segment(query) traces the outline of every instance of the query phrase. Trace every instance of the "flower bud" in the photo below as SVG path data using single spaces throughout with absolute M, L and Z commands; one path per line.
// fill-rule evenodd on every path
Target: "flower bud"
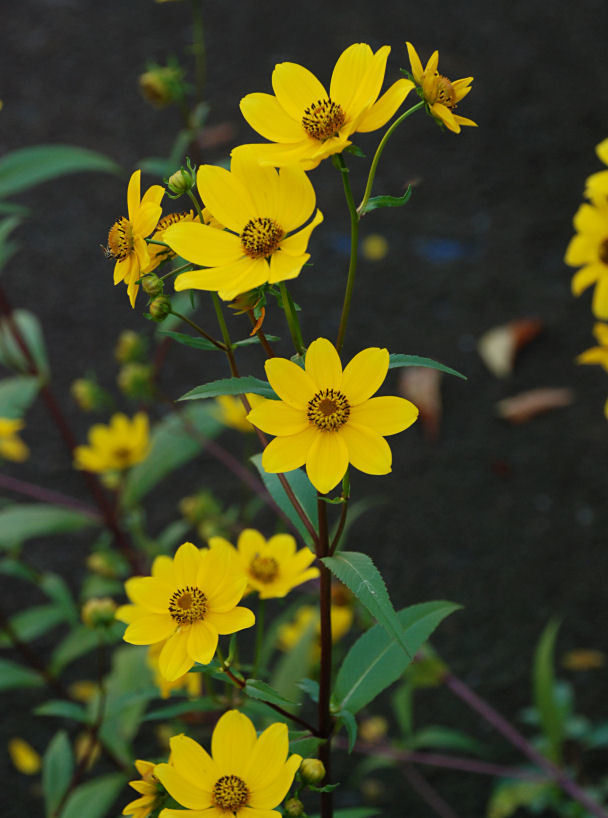
M 284 807 L 284 815 L 290 818 L 300 818 L 306 815 L 303 803 L 299 799 L 295 798 L 291 798 L 285 802 Z
M 324 778 L 325 778 L 326 772 L 324 765 L 319 759 L 307 758 L 302 761 L 299 769 L 299 773 L 302 780 L 307 784 L 315 786 L 320 785 Z
M 89 571 L 105 578 L 112 579 L 117 578 L 121 573 L 118 559 L 110 552 L 103 551 L 94 551 L 87 557 L 86 564 Z
M 107 396 L 104 390 L 93 381 L 85 378 L 79 378 L 72 382 L 70 389 L 71 394 L 76 403 L 81 410 L 87 412 L 99 409 L 106 405 L 108 400 Z
M 132 362 L 122 367 L 118 374 L 117 381 L 120 390 L 128 397 L 136 399 L 144 399 L 150 397 L 152 393 L 152 378 L 153 370 L 152 365 Z
M 163 291 L 164 284 L 160 277 L 154 273 L 150 273 L 142 276 L 141 283 L 142 289 L 149 295 L 153 297 L 160 295 Z
M 215 518 L 221 516 L 221 507 L 211 493 L 207 492 L 201 492 L 197 494 L 185 497 L 180 501 L 179 508 L 181 513 L 192 526 L 197 525 L 210 518 Z
M 115 357 L 119 363 L 126 363 L 141 360 L 145 353 L 145 344 L 143 338 L 137 333 L 131 330 L 124 330 L 119 337 L 115 349 Z
M 103 627 L 107 627 L 114 622 L 114 616 L 117 606 L 113 599 L 106 597 L 88 599 L 83 606 L 81 612 L 81 617 L 84 624 L 90 628 Z
M 171 301 L 166 295 L 156 296 L 149 306 L 149 313 L 153 320 L 160 322 L 164 320 L 171 311 Z
M 383 716 L 371 716 L 361 722 L 359 729 L 359 734 L 362 740 L 369 743 L 378 743 L 385 737 L 388 731 L 388 722 Z
M 170 176 L 166 182 L 169 189 L 172 193 L 179 195 L 183 194 L 194 188 L 196 181 L 195 175 L 193 170 L 182 167 Z
M 139 77 L 139 86 L 143 97 L 156 108 L 164 108 L 183 96 L 183 73 L 179 66 L 162 66 L 154 65 Z

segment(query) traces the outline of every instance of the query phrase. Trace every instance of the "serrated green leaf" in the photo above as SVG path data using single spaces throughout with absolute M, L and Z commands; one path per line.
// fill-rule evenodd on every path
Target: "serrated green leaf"
M 76 788 L 69 797 L 64 808 L 61 813 L 60 818 L 103 818 L 113 804 L 128 779 L 121 773 L 113 773 L 95 779 Z
M 303 522 L 292 505 L 277 475 L 266 472 L 262 465 L 262 454 L 258 454 L 250 458 L 260 475 L 268 492 L 279 507 L 292 522 L 299 532 L 304 541 L 309 545 L 312 543 L 312 538 Z M 317 492 L 310 482 L 305 472 L 301 468 L 285 473 L 285 477 L 297 499 L 314 529 L 318 531 L 318 519 Z
M 361 215 L 383 207 L 400 207 L 406 204 L 412 196 L 412 188 L 410 184 L 403 195 L 398 197 L 389 195 L 378 195 L 369 199 L 361 210 Z
M 48 818 L 53 814 L 59 805 L 72 779 L 74 764 L 73 754 L 67 733 L 64 730 L 57 732 L 49 744 L 43 757 L 42 770 L 42 786 L 45 804 L 45 813 Z
M 262 681 L 255 679 L 248 679 L 244 688 L 244 692 L 252 698 L 265 702 L 278 705 L 282 707 L 297 707 L 297 703 L 281 695 L 269 685 Z
M 84 708 L 75 702 L 60 700 L 51 700 L 40 705 L 34 709 L 34 715 L 53 717 L 66 718 L 85 723 L 89 720 Z
M 176 469 L 191 460 L 203 450 L 207 439 L 213 439 L 223 427 L 211 411 L 212 407 L 202 404 L 196 404 L 168 416 L 155 426 L 151 439 L 151 449 L 146 459 L 131 469 L 125 481 L 122 497 L 123 504 L 128 507 L 138 502 L 163 479 Z
M 22 192 L 43 182 L 68 174 L 79 172 L 104 172 L 122 176 L 124 170 L 116 163 L 102 154 L 77 146 L 50 144 L 22 148 L 5 153 L 0 160 L 0 197 L 5 197 Z
M 25 687 L 39 687 L 44 686 L 45 682 L 41 675 L 30 669 L 8 660 L 0 658 L 0 690 L 6 690 Z
M 10 618 L 10 628 L 21 642 L 28 642 L 44 634 L 65 620 L 65 611 L 58 606 L 49 604 L 37 606 L 19 612 Z M 4 633 L 0 633 L 0 647 L 8 647 L 12 645 L 10 637 Z
M 35 376 L 20 375 L 6 378 L 0 381 L 0 417 L 15 419 L 22 418 L 25 412 L 32 403 L 37 395 L 41 385 L 40 379 Z
M 247 393 L 259 394 L 267 398 L 274 398 L 278 397 L 267 382 L 251 376 L 244 377 L 223 379 L 214 381 L 197 387 L 177 399 L 181 401 L 214 398 L 223 395 L 239 395 Z
M 10 321 L 5 317 L 0 320 L 0 363 L 8 369 L 28 374 L 33 374 L 31 364 L 24 354 L 13 334 L 13 325 L 16 327 L 35 364 L 37 374 L 48 380 L 50 372 L 41 326 L 36 316 L 31 312 L 24 310 L 13 310 Z
M 560 706 L 557 696 L 554 669 L 554 653 L 556 636 L 559 629 L 559 622 L 552 620 L 543 631 L 535 652 L 533 667 L 533 691 L 534 703 L 540 717 L 540 723 L 548 744 L 548 754 L 552 761 L 559 764 L 561 760 L 562 747 L 564 738 L 564 712 Z
M 466 376 L 454 369 L 432 359 L 420 356 L 392 353 L 389 357 L 389 370 L 391 369 L 411 366 L 420 367 L 432 368 L 448 374 L 453 375 L 464 380 L 468 380 Z
M 0 509 L 0 547 L 9 550 L 15 549 L 28 540 L 33 538 L 73 532 L 99 525 L 100 519 L 83 512 L 63 507 L 41 503 L 19 503 Z
M 410 649 L 410 657 L 405 653 L 396 639 L 379 623 L 363 634 L 351 648 L 340 666 L 333 695 L 337 710 L 348 709 L 355 714 L 401 676 L 413 657 L 444 618 L 460 607 L 445 600 L 418 604 L 402 609 L 396 615 L 401 634 Z
M 221 351 L 219 348 L 203 337 L 190 335 L 170 330 L 160 329 L 159 334 L 169 337 L 181 344 L 194 348 L 209 351 Z M 252 337 L 232 343 L 233 348 L 259 344 L 259 338 L 252 336 Z M 273 336 L 266 336 L 269 342 L 279 341 L 280 338 Z

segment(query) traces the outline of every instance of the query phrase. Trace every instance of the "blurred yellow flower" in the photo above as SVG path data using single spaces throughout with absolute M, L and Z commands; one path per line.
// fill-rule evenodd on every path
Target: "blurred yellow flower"
M 370 132 L 383 127 L 394 114 L 414 85 L 410 80 L 399 79 L 378 99 L 384 79 L 390 46 L 382 46 L 375 54 L 367 43 L 356 43 L 347 48 L 339 57 L 332 74 L 329 93 L 317 78 L 307 69 L 295 63 L 285 62 L 276 65 L 272 75 L 274 95 L 263 93 L 251 93 L 241 100 L 240 107 L 244 117 L 252 128 L 272 144 L 255 144 L 255 154 L 262 163 L 280 167 L 297 163 L 306 170 L 312 170 L 324 159 L 343 150 L 351 144 L 350 137 L 356 132 Z
M 566 653 L 562 659 L 562 666 L 567 669 L 577 671 L 583 671 L 602 668 L 606 665 L 606 654 L 598 650 L 590 649 L 575 649 Z
M 188 672 L 173 681 L 169 681 L 164 678 L 160 672 L 159 665 L 159 657 L 165 642 L 158 642 L 149 647 L 147 653 L 146 661 L 153 673 L 155 685 L 159 688 L 161 698 L 165 699 L 169 698 L 174 690 L 184 690 L 190 698 L 194 698 L 199 697 L 202 693 L 202 674 L 195 672 Z
M 571 266 L 581 268 L 573 276 L 571 284 L 573 294 L 577 296 L 594 283 L 595 285 L 592 302 L 592 309 L 595 316 L 604 320 L 608 319 L 608 199 L 604 202 L 595 204 L 583 203 L 579 208 L 573 219 L 576 234 L 570 241 L 565 254 L 565 263 Z
M 151 762 L 143 760 L 136 760 L 134 765 L 142 778 L 129 782 L 129 786 L 139 793 L 140 797 L 126 805 L 121 813 L 124 815 L 129 815 L 135 818 L 146 818 L 160 805 L 160 798 L 164 793 L 163 788 L 159 786 L 159 782 L 154 773 L 155 764 Z
M 182 734 L 171 739 L 171 764 L 160 764 L 155 767 L 155 774 L 172 797 L 180 804 L 188 808 L 184 811 L 166 809 L 161 812 L 160 818 L 176 818 L 180 816 L 219 818 L 272 818 L 280 815 L 274 810 L 288 793 L 302 759 L 298 754 L 289 755 L 288 727 L 282 723 L 273 723 L 258 736 L 251 719 L 235 710 L 230 710 L 220 718 L 213 732 L 211 743 L 211 757 L 197 742 Z
M 223 395 L 215 399 L 213 413 L 218 420 L 224 425 L 238 430 L 244 432 L 253 432 L 254 428 L 251 423 L 247 420 L 247 413 L 244 407 L 243 403 L 239 397 L 228 395 Z M 263 399 L 258 394 L 248 393 L 245 395 L 251 408 L 260 403 Z
M 124 637 L 125 642 L 140 645 L 150 645 L 166 640 L 159 654 L 159 671 L 167 681 L 175 681 L 190 669 L 195 663 L 208 664 L 215 654 L 219 635 L 230 634 L 252 626 L 256 619 L 249 609 L 237 606 L 245 591 L 246 579 L 235 567 L 233 553 L 223 548 L 199 550 L 191 543 L 183 543 L 177 551 L 174 558 L 159 556 L 154 560 L 151 577 L 133 577 L 125 583 L 126 593 L 133 604 L 121 606 L 116 613 L 116 618 L 128 624 Z
M 248 589 L 257 591 L 261 599 L 284 597 L 296 586 L 319 576 L 319 569 L 309 567 L 315 558 L 314 552 L 305 547 L 297 551 L 295 538 L 288 534 L 279 534 L 272 537 L 267 541 L 259 532 L 253 529 L 245 529 L 239 535 L 236 548 L 224 538 L 214 536 L 208 541 L 211 548 L 220 546 L 229 548 L 235 553 L 239 567 L 247 578 Z
M 589 176 L 586 181 L 585 196 L 590 199 L 595 203 L 600 203 L 608 201 L 608 169 L 594 173 Z M 608 165 L 608 138 L 605 139 L 596 146 L 596 153 L 599 159 L 606 165 Z
M 149 427 L 148 418 L 145 413 L 139 412 L 130 420 L 122 413 L 114 414 L 108 426 L 96 424 L 88 432 L 89 446 L 80 445 L 74 449 L 75 468 L 95 472 L 103 472 L 115 470 L 124 470 L 144 460 L 149 451 Z
M 320 656 L 320 623 L 318 607 L 312 606 L 302 606 L 297 612 L 293 621 L 285 624 L 280 627 L 278 636 L 279 640 L 279 647 L 286 652 L 294 648 L 308 631 L 310 627 L 314 627 L 316 638 L 314 649 L 315 660 Z M 352 607 L 332 604 L 331 609 L 332 633 L 332 642 L 337 642 L 346 634 L 352 625 L 354 615 Z
M 372 397 L 382 384 L 388 371 L 389 355 L 387 349 L 369 348 L 356 355 L 343 371 L 339 355 L 331 342 L 322 337 L 311 343 L 306 354 L 304 370 L 291 360 L 275 357 L 266 362 L 265 369 L 270 384 L 279 397 L 278 401 L 266 399 L 248 414 L 248 419 L 263 431 L 276 436 L 263 451 L 262 464 L 268 473 L 287 472 L 305 464 L 309 479 L 318 491 L 325 493 L 334 488 L 344 476 L 349 464 L 366 473 L 378 475 L 390 473 L 392 464 L 392 454 L 385 437 L 402 431 L 414 423 L 419 411 L 409 400 L 393 396 Z
M 414 80 L 431 114 L 451 131 L 459 134 L 462 126 L 477 126 L 475 122 L 469 119 L 453 113 L 459 103 L 471 90 L 472 77 L 463 78 L 452 82 L 446 77 L 438 73 L 438 51 L 433 52 L 424 69 L 417 53 L 412 44 L 407 42 L 407 48 Z
M 378 261 L 384 259 L 388 253 L 389 245 L 387 239 L 383 236 L 379 234 L 370 234 L 363 239 L 361 246 L 362 254 L 367 260 L 374 261 Z
M 139 286 L 138 281 L 141 276 L 141 271 L 150 264 L 150 257 L 145 239 L 155 228 L 160 218 L 162 211 L 160 204 L 165 191 L 162 186 L 152 185 L 140 199 L 140 190 L 141 170 L 136 170 L 130 178 L 127 195 L 128 218 L 123 216 L 112 225 L 108 235 L 107 254 L 116 260 L 114 271 L 114 284 L 125 281 L 130 302 L 133 309 Z
M 24 421 L 17 419 L 0 418 L 0 458 L 17 462 L 22 462 L 28 458 L 29 454 L 29 449 L 25 443 L 21 440 L 17 433 L 24 428 Z
M 604 323 L 596 323 L 593 330 L 593 333 L 597 340 L 599 345 L 591 348 L 578 355 L 576 360 L 580 364 L 600 364 L 608 373 L 608 324 Z
M 35 775 L 41 770 L 41 758 L 37 751 L 27 742 L 20 738 L 12 738 L 8 743 L 8 751 L 12 762 L 16 769 L 20 772 L 27 775 Z

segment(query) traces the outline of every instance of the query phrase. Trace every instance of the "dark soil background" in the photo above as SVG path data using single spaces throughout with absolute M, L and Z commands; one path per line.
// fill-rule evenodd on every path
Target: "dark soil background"
M 356 496 L 383 494 L 386 506 L 359 519 L 348 547 L 369 551 L 385 574 L 396 606 L 443 597 L 465 606 L 439 629 L 434 644 L 453 669 L 511 718 L 529 701 L 530 664 L 536 639 L 551 616 L 563 619 L 558 653 L 577 646 L 607 650 L 605 470 L 608 436 L 603 410 L 607 376 L 597 367 L 576 367 L 574 356 L 593 344 L 590 296 L 572 299 L 563 256 L 586 175 L 601 168 L 593 147 L 608 134 L 605 112 L 607 6 L 604 0 L 582 0 L 577 3 L 519 0 L 395 3 L 389 0 L 291 3 L 277 0 L 205 3 L 210 124 L 232 123 L 235 144 L 257 140 L 239 114 L 238 100 L 249 91 L 269 91 L 273 64 L 288 59 L 308 66 L 327 84 L 337 55 L 354 41 L 393 46 L 387 76 L 392 81 L 408 63 L 404 43 L 412 40 L 424 61 L 438 47 L 441 71 L 451 78 L 474 75 L 473 91 L 458 110 L 480 124 L 458 136 L 441 131 L 421 113 L 407 122 L 388 145 L 374 191 L 400 194 L 408 180 L 419 180 L 411 201 L 404 210 L 374 212 L 364 219 L 363 234 L 383 233 L 391 248 L 385 261 L 361 263 L 346 344 L 347 357 L 370 344 L 437 358 L 467 374 L 468 382 L 446 377 L 442 384 L 444 415 L 439 440 L 433 445 L 417 427 L 393 440 L 394 470 L 392 478 L 355 477 Z M 68 143 L 102 151 L 131 171 L 142 157 L 167 155 L 179 123 L 175 111 L 157 112 L 140 100 L 136 81 L 148 62 L 183 53 L 190 42 L 188 3 L 22 0 L 4 8 L 0 60 L 0 153 L 34 143 Z M 126 183 L 108 176 L 78 175 L 44 185 L 17 198 L 34 212 L 18 234 L 24 248 L 4 273 L 4 284 L 14 304 L 37 312 L 44 328 L 57 391 L 81 440 L 89 423 L 66 396 L 69 382 L 92 368 L 110 388 L 116 375 L 111 351 L 121 328 L 152 329 L 142 318 L 143 298 L 133 313 L 122 287 L 112 287 L 112 268 L 99 249 L 113 220 L 125 209 Z M 305 338 L 335 334 L 347 266 L 347 218 L 338 174 L 327 161 L 312 176 L 326 221 L 312 239 L 314 267 L 306 269 L 291 289 L 303 308 Z M 30 463 L 11 473 L 86 498 L 42 405 L 30 411 L 24 436 L 34 452 Z M 500 382 L 487 371 L 476 352 L 476 340 L 488 328 L 530 314 L 544 321 L 544 333 L 520 354 L 513 376 Z M 496 400 L 539 386 L 571 387 L 577 402 L 516 427 L 495 418 Z M 172 348 L 162 377 L 172 396 L 227 372 L 219 356 L 202 357 Z M 425 771 L 460 816 L 483 816 L 491 785 L 490 779 Z M 22 695 L 7 703 L 4 736 L 25 735 L 42 751 L 57 724 L 27 715 L 34 698 Z M 493 735 L 442 692 L 423 694 L 420 721 L 462 726 L 491 741 Z M 79 574 L 88 542 L 53 540 L 31 544 L 31 555 L 39 564 Z M 0 749 L 0 769 L 7 798 L 4 815 L 41 814 L 28 780 L 13 772 L 4 749 Z M 580 710 L 595 720 L 608 717 L 604 670 L 574 678 Z M 434 813 L 395 776 L 386 777 L 385 815 L 425 817 Z M 207 481 L 228 503 L 234 489 L 230 478 L 204 457 L 188 472 L 182 495 Z M 158 502 L 150 525 L 153 531 L 173 516 L 178 495 L 170 489 Z M 24 605 L 22 586 L 2 591 L 11 613 Z M 355 198 L 361 198 L 364 162 L 352 157 Z M 497 759 L 512 763 L 520 760 L 496 737 Z M 219 161 L 231 145 L 206 150 L 203 161 Z M 287 336 L 276 309 L 267 330 Z M 370 154 L 374 135 L 356 141 Z M 245 330 L 239 319 L 231 319 L 234 335 Z M 261 355 L 247 359 L 262 374 Z

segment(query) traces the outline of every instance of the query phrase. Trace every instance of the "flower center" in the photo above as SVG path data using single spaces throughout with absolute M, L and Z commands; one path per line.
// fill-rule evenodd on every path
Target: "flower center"
M 114 449 L 113 454 L 115 460 L 122 464 L 126 464 L 130 460 L 132 452 L 129 448 L 125 447 L 121 447 Z
M 345 395 L 338 391 L 333 389 L 327 389 L 319 392 L 308 402 L 307 412 L 307 416 L 310 422 L 315 424 L 319 428 L 324 431 L 336 431 L 347 422 L 350 414 L 350 405 Z
M 284 234 L 283 230 L 273 219 L 266 217 L 256 217 L 248 222 L 243 230 L 240 237 L 242 246 L 245 253 L 252 258 L 264 258 L 270 255 L 277 249 Z
M 436 73 L 431 84 L 428 102 L 431 104 L 439 103 L 450 109 L 456 108 L 457 102 L 456 97 L 456 93 L 450 80 L 444 76 Z
M 125 217 L 121 217 L 111 226 L 108 236 L 108 245 L 107 249 L 110 255 L 119 261 L 127 258 L 134 249 L 133 229 L 129 220 Z
M 323 141 L 337 134 L 346 120 L 346 116 L 340 105 L 334 102 L 330 99 L 324 99 L 312 103 L 309 107 L 305 109 L 302 121 L 302 126 L 311 137 L 320 141 Z
M 249 792 L 245 783 L 238 777 L 234 775 L 226 775 L 218 779 L 214 785 L 212 795 L 215 805 L 220 809 L 227 812 L 231 811 L 235 811 L 240 808 L 246 806 L 249 796 Z
M 159 232 L 166 229 L 173 224 L 186 220 L 194 220 L 194 212 L 191 210 L 175 213 L 171 213 L 166 215 L 159 220 L 155 232 Z
M 606 238 L 600 244 L 598 253 L 600 261 L 608 266 L 608 238 Z
M 185 588 L 179 589 L 173 594 L 169 603 L 169 613 L 176 622 L 181 625 L 188 624 L 192 624 L 203 619 L 207 611 L 207 597 L 198 587 L 186 586 Z
M 249 569 L 252 576 L 261 582 L 265 584 L 272 582 L 277 577 L 279 570 L 279 566 L 276 560 L 271 557 L 264 557 L 257 554 L 251 562 Z

